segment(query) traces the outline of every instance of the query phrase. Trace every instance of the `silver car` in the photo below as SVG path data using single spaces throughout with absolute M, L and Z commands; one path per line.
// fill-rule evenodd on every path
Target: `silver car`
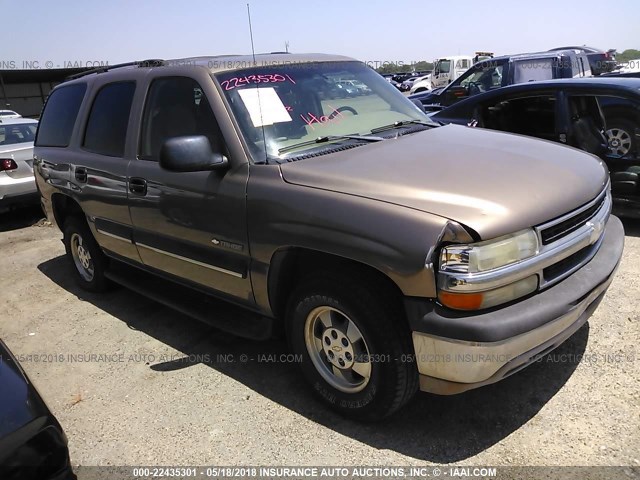
M 15 204 L 38 202 L 38 198 L 32 166 L 34 141 L 39 121 L 24 118 L 8 119 L 0 120 L 0 209 Z
M 11 110 L 0 110 L 0 121 L 8 119 L 21 118 L 22 118 L 22 116 L 16 112 Z

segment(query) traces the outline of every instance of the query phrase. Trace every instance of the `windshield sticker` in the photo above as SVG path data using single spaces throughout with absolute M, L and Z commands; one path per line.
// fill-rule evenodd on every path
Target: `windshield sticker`
M 238 92 L 244 104 L 248 111 L 254 127 L 260 127 L 266 125 L 271 125 L 275 123 L 288 122 L 293 120 L 273 87 L 263 87 L 261 88 L 254 88 L 239 90 Z
M 307 114 L 308 115 L 300 114 L 300 116 L 305 123 L 313 130 L 315 130 L 315 126 L 322 126 L 328 123 L 339 123 L 343 119 L 344 115 L 337 109 L 329 105 L 329 107 L 333 109 L 331 113 L 327 115 L 316 115 L 308 111 Z
M 297 83 L 287 74 L 283 75 L 279 74 L 261 74 L 259 75 L 252 75 L 241 77 L 234 77 L 230 79 L 222 81 L 220 84 L 224 89 L 226 91 L 232 90 L 236 88 L 252 84 L 285 82 L 288 81 L 295 85 Z

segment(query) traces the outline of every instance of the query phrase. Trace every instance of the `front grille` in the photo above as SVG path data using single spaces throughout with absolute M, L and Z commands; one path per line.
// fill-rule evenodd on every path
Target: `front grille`
M 581 227 L 599 211 L 605 201 L 605 196 L 603 195 L 599 200 L 588 208 L 556 224 L 544 229 L 540 233 L 543 246 L 549 244 L 560 239 Z
M 559 278 L 568 274 L 578 267 L 591 256 L 595 247 L 594 245 L 590 245 L 550 266 L 543 269 L 543 276 L 546 283 L 551 282 Z

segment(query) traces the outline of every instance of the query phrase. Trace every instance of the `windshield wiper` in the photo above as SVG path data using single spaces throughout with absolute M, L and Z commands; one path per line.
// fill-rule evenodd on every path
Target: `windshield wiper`
M 372 135 L 373 134 L 397 128 L 402 127 L 413 124 L 417 124 L 426 126 L 431 127 L 438 126 L 432 122 L 421 120 L 405 120 L 403 121 L 397 121 L 393 123 L 388 125 L 375 128 L 371 130 Z
M 368 135 L 358 135 L 355 134 L 351 135 L 334 135 L 318 137 L 316 139 L 299 143 L 284 147 L 278 150 L 278 155 L 295 149 L 322 143 L 333 141 L 333 140 L 350 139 L 362 140 L 370 142 L 375 142 L 385 140 L 384 138 L 376 136 Z

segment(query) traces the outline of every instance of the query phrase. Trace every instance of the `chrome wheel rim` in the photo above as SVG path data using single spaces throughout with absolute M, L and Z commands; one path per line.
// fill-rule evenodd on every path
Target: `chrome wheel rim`
M 320 306 L 311 311 L 307 317 L 304 330 L 305 336 L 305 344 L 313 364 L 324 380 L 337 390 L 348 393 L 356 393 L 364 389 L 369 382 L 372 366 L 369 349 L 361 332 L 353 321 L 344 313 L 334 308 L 327 306 Z
M 84 246 L 82 236 L 74 232 L 71 237 L 70 243 L 72 256 L 75 265 L 78 272 L 85 281 L 90 282 L 94 276 L 94 267 L 92 259 L 88 249 Z
M 631 135 L 625 130 L 618 128 L 613 128 L 606 131 L 606 134 L 608 142 L 608 146 L 611 153 L 616 155 L 623 156 L 629 153 L 631 148 L 632 140 Z

